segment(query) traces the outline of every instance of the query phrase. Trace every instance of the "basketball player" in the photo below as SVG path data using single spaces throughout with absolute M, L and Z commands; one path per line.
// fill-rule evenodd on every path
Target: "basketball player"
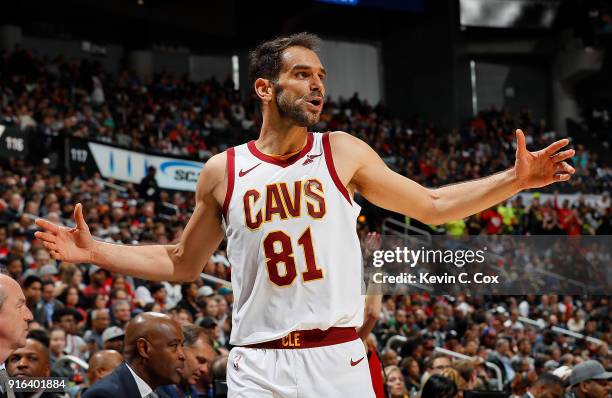
M 439 224 L 465 217 L 488 208 L 527 188 L 540 187 L 559 181 L 567 181 L 575 170 L 564 161 L 574 155 L 574 150 L 558 151 L 570 142 L 564 138 L 537 152 L 527 152 L 524 134 L 518 129 L 515 167 L 486 178 L 434 189 L 424 187 L 390 170 L 373 149 L 360 140 L 344 132 L 310 133 L 307 128 L 319 120 L 325 96 L 325 71 L 315 51 L 318 41 L 317 36 L 302 33 L 264 43 L 251 53 L 250 66 L 254 89 L 261 102 L 263 122 L 259 138 L 215 156 L 205 163 L 197 184 L 196 206 L 179 243 L 172 245 L 123 246 L 93 240 L 84 218 L 81 204 L 75 205 L 76 228 L 68 229 L 40 219 L 36 224 L 46 231 L 35 233 L 56 260 L 78 263 L 92 263 L 109 270 L 149 280 L 191 281 L 197 278 L 207 260 L 226 235 L 235 299 L 233 310 L 232 350 L 228 361 L 227 376 L 230 397 L 373 397 L 364 346 L 354 330 L 364 322 L 364 299 L 361 295 L 361 254 L 355 223 L 361 208 L 352 200 L 356 190 L 372 203 L 430 224 Z

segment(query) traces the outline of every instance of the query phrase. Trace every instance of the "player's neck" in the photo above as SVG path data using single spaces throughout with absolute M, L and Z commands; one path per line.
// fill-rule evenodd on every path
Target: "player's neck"
M 292 123 L 291 125 L 282 122 L 276 123 L 267 122 L 264 118 L 259 138 L 255 142 L 257 149 L 265 154 L 274 155 L 285 155 L 300 150 L 305 146 L 308 132 L 307 127 L 298 126 Z

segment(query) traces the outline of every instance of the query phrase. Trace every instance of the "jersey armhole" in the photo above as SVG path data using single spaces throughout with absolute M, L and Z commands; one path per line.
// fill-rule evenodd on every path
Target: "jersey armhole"
M 227 150 L 227 158 L 226 162 L 227 176 L 228 179 L 227 184 L 227 188 L 222 210 L 223 216 L 227 224 L 228 221 L 228 214 L 229 206 L 234 188 L 235 176 L 235 149 L 232 147 Z
M 342 183 L 336 171 L 333 160 L 330 141 L 329 132 L 323 133 L 322 141 L 325 160 L 329 173 L 333 181 L 337 188 L 352 207 L 352 203 L 350 195 L 346 187 Z

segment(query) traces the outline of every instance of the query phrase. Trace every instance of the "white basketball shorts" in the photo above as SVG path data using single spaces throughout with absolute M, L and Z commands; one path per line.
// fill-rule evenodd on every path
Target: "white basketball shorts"
M 229 354 L 227 369 L 228 398 L 337 398 L 375 398 L 370 374 L 367 355 L 362 341 L 358 338 L 344 343 L 313 348 L 281 349 L 234 347 Z

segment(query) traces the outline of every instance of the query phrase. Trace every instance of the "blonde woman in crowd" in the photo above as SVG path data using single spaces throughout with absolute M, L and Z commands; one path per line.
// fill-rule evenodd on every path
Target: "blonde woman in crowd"
M 409 396 L 404 382 L 404 378 L 399 367 L 394 365 L 384 367 L 384 371 L 386 382 L 386 388 L 390 398 L 415 398 Z

